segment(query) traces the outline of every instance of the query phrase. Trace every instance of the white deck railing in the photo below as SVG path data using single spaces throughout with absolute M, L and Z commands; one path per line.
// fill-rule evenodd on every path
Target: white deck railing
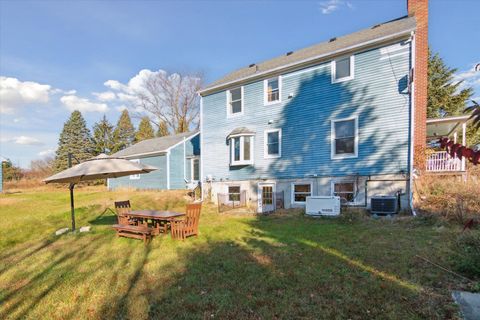
M 432 172 L 458 171 L 462 171 L 463 166 L 462 165 L 462 160 L 457 158 L 453 158 L 445 151 L 438 151 L 428 156 L 426 162 L 426 170 Z

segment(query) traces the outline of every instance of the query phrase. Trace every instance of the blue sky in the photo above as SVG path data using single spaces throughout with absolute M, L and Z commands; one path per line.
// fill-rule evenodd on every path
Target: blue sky
M 105 113 L 111 122 L 115 123 L 125 103 L 109 94 L 116 85 L 126 84 L 142 70 L 194 73 L 201 72 L 208 83 L 232 70 L 326 40 L 402 16 L 406 14 L 406 0 L 376 1 L 335 0 L 315 1 L 173 1 L 16 1 L 2 0 L 0 5 L 0 155 L 23 167 L 28 167 L 31 160 L 51 154 L 57 145 L 59 132 L 74 106 L 80 108 L 90 127 Z M 480 62 L 480 41 L 478 35 L 480 20 L 476 15 L 480 10 L 480 1 L 452 1 L 430 0 L 429 41 L 433 50 L 439 52 L 448 65 L 459 69 L 459 78 L 476 87 L 475 97 L 480 96 L 480 76 L 470 71 L 473 65 Z

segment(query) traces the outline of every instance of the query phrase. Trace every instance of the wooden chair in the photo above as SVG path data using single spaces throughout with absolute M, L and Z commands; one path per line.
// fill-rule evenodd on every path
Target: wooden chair
M 127 201 L 119 201 L 114 203 L 115 205 L 115 209 L 117 214 L 118 222 L 119 225 L 135 225 L 135 221 L 132 220 L 128 218 L 128 213 L 130 213 L 131 209 L 130 200 L 125 200 Z
M 188 204 L 186 208 L 186 215 L 185 219 L 181 220 L 173 220 L 171 223 L 171 234 L 173 239 L 179 239 L 183 240 L 187 237 L 192 236 L 198 236 L 198 228 L 199 220 L 201 209 L 201 203 L 195 203 L 193 204 Z

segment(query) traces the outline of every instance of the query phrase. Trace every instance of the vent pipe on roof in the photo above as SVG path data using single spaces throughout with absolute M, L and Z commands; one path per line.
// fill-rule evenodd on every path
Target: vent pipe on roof
M 286 53 L 286 56 L 288 56 L 294 53 L 292 52 L 294 51 L 290 51 Z
M 328 41 L 331 42 L 336 41 L 337 38 L 335 37 L 332 38 Z

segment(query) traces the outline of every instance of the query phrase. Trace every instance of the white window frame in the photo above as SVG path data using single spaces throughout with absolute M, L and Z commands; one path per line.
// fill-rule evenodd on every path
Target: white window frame
M 337 60 L 342 60 L 346 58 L 347 58 L 347 56 L 343 56 L 331 61 L 331 82 L 333 83 L 337 83 L 346 81 L 354 79 L 355 62 L 354 55 L 350 55 L 350 76 L 345 77 L 338 79 L 336 79 L 336 64 Z
M 193 157 L 195 158 L 191 158 L 190 161 L 191 171 L 190 169 L 191 177 L 191 181 L 200 181 L 194 179 L 194 162 L 197 161 L 198 161 L 199 165 L 199 180 L 200 178 L 200 158 L 198 157 Z
M 139 180 L 140 178 L 140 174 L 134 174 L 136 175 L 131 175 L 129 176 L 130 180 Z M 137 163 L 139 164 L 140 163 L 140 159 L 130 159 L 131 162 Z
M 226 188 L 226 193 L 228 198 L 228 202 L 236 202 L 236 201 L 240 202 L 241 198 L 241 196 L 242 190 L 241 185 L 233 184 L 235 185 L 227 185 Z M 232 187 L 237 187 L 239 188 L 239 192 L 238 195 L 239 199 L 237 200 L 230 200 L 230 194 L 229 189 Z
M 358 156 L 358 144 L 359 138 L 358 117 L 356 116 L 352 117 L 339 119 L 332 119 L 331 122 L 331 159 L 338 159 L 357 158 Z M 355 129 L 354 146 L 354 153 L 350 154 L 336 154 L 335 145 L 335 141 L 336 137 L 335 132 L 335 123 L 337 122 L 348 121 L 352 121 L 350 120 L 354 120 Z
M 273 105 L 281 103 L 282 97 L 282 76 L 280 75 L 276 77 L 272 77 L 264 80 L 264 106 Z M 268 81 L 273 79 L 277 78 L 278 78 L 279 94 L 279 99 L 274 101 L 268 101 Z
M 331 180 L 331 196 L 334 196 L 335 190 L 335 184 L 349 183 L 353 183 L 353 196 L 354 194 L 354 197 L 358 190 L 358 186 L 355 180 Z M 358 200 L 357 202 L 355 198 L 353 202 L 347 202 L 346 204 L 350 205 L 354 205 L 358 204 Z
M 274 128 L 276 129 L 269 129 L 264 131 L 264 158 L 267 159 L 281 158 L 282 148 L 282 129 L 278 128 Z M 268 144 L 267 146 L 268 140 L 268 134 L 273 132 L 278 132 L 279 134 L 279 150 L 278 148 L 279 153 L 274 155 L 268 154 Z
M 251 165 L 254 163 L 254 135 L 235 135 L 229 137 L 230 149 L 230 166 Z M 236 138 L 240 138 L 240 160 L 236 161 L 234 159 L 234 146 L 233 139 Z M 248 160 L 244 160 L 244 141 L 245 137 L 250 137 L 250 159 Z
M 244 114 L 244 86 L 240 86 L 240 87 L 238 87 L 230 89 L 226 91 L 226 97 L 227 105 L 226 103 L 227 112 L 227 116 L 228 118 L 240 116 Z M 241 112 L 233 113 L 232 114 L 231 101 L 231 91 L 234 90 L 238 89 L 240 88 L 241 92 Z
M 305 205 L 307 201 L 303 202 L 299 201 L 295 201 L 295 185 L 310 185 L 310 196 L 314 195 L 313 194 L 313 182 L 309 181 L 304 181 L 306 182 L 292 182 L 291 185 L 291 204 L 294 205 Z

